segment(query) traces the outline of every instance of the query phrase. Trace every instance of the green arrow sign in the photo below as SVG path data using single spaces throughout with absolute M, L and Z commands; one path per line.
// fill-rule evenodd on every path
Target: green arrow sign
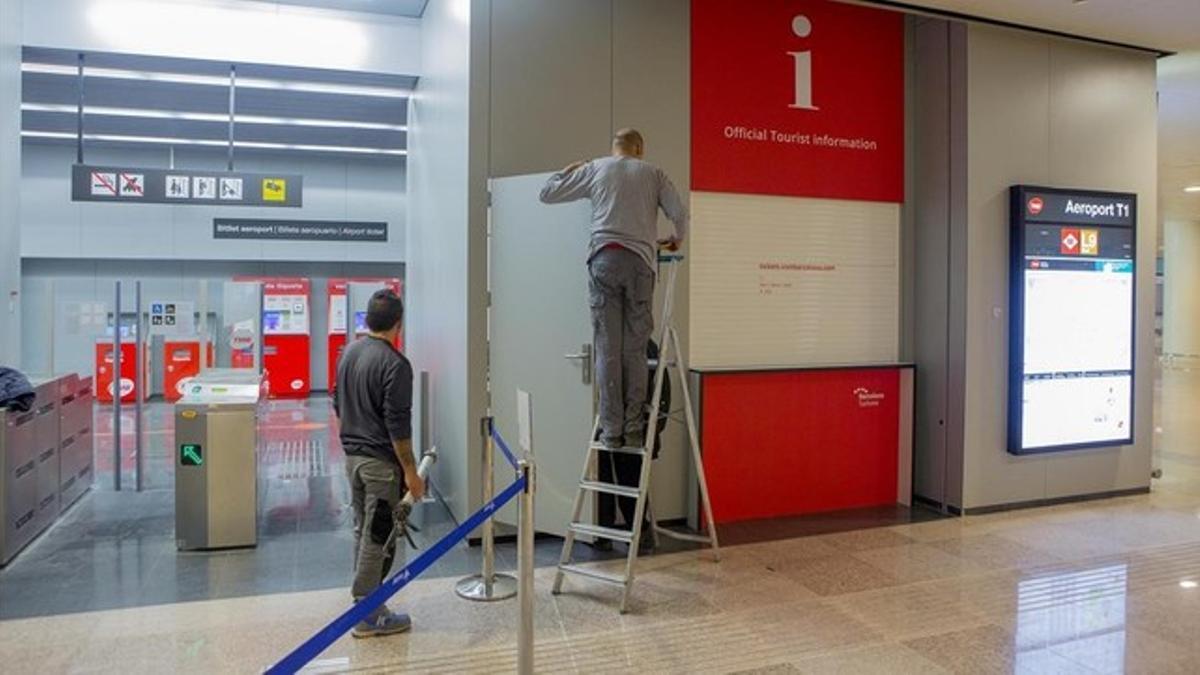
M 199 444 L 180 444 L 180 464 L 183 466 L 203 466 L 203 457 L 202 446 Z

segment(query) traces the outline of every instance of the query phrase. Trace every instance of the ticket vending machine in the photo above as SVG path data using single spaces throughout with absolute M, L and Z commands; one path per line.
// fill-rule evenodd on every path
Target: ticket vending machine
M 113 403 L 114 379 L 119 379 L 120 398 L 122 403 L 133 403 L 136 399 L 136 352 L 135 337 L 131 336 L 126 342 L 123 336 L 121 347 L 121 370 L 119 378 L 115 377 L 115 363 L 112 338 L 97 338 L 94 349 L 94 367 L 95 397 L 97 402 L 109 404 Z M 148 400 L 148 388 L 144 387 L 141 393 L 142 400 Z M 146 367 L 149 363 L 149 349 L 143 352 Z M 143 372 L 149 372 L 147 367 Z
M 328 372 L 328 388 L 331 392 L 335 390 L 337 362 L 346 343 L 346 334 L 348 326 L 347 305 L 348 288 L 351 283 L 357 286 L 374 285 L 378 288 L 389 288 L 403 298 L 403 281 L 398 278 L 331 278 L 328 282 L 328 350 L 327 354 Z M 356 336 L 367 333 L 365 322 L 365 306 L 355 308 L 354 319 Z M 402 350 L 404 345 L 403 333 L 397 337 L 396 348 Z
M 263 285 L 262 331 L 263 335 L 263 365 L 271 398 L 306 398 L 311 390 L 310 329 L 311 284 L 308 278 L 259 278 L 238 276 L 234 281 L 260 281 Z M 246 367 L 249 365 L 240 363 L 235 352 L 233 360 L 234 367 Z
M 169 402 L 177 401 L 183 396 L 186 385 L 201 371 L 200 343 L 198 338 L 164 340 L 162 353 L 163 365 L 163 396 Z M 206 366 L 210 368 L 214 365 L 213 343 L 210 339 L 207 344 Z

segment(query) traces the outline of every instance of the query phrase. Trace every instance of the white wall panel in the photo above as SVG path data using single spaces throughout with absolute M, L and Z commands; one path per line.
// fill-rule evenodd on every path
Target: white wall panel
M 899 205 L 885 203 L 692 192 L 691 344 L 693 366 L 736 367 L 892 362 L 899 358 Z
M 429 66 L 410 105 L 409 212 L 414 226 L 408 233 L 413 262 L 408 268 L 409 355 L 416 371 L 431 372 L 433 440 L 441 453 L 433 479 L 453 512 L 462 519 L 479 505 L 479 461 L 477 428 L 484 410 L 474 402 L 486 392 L 482 381 L 486 370 L 475 365 L 486 357 L 486 346 L 473 351 L 473 341 L 486 335 L 484 327 L 473 322 L 479 311 L 473 307 L 472 276 L 485 277 L 484 265 L 471 265 L 472 176 L 471 171 L 472 98 L 471 88 L 475 70 L 472 63 L 472 25 L 485 20 L 467 0 L 430 0 L 423 21 L 423 58 Z
M 19 217 L 21 154 L 19 135 L 21 90 L 20 57 L 22 0 L 4 0 L 0 5 L 0 364 L 19 366 L 20 348 L 20 236 Z

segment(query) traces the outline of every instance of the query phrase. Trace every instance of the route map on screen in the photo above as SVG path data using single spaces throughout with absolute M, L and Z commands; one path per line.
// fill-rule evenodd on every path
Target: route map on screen
M 1132 442 L 1135 235 L 1134 196 L 1085 192 L 1074 194 L 1046 189 L 1014 187 L 1013 214 L 1012 362 L 1010 380 L 1010 452 L 1021 454 L 1073 448 L 1122 445 Z

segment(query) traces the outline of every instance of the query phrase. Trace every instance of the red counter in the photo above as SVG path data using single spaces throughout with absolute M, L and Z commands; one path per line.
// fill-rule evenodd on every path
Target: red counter
M 696 370 L 700 382 L 701 444 L 715 522 L 723 523 L 900 503 L 908 505 L 911 495 L 913 391 L 913 368 L 907 364 L 882 366 L 741 371 L 729 370 Z

